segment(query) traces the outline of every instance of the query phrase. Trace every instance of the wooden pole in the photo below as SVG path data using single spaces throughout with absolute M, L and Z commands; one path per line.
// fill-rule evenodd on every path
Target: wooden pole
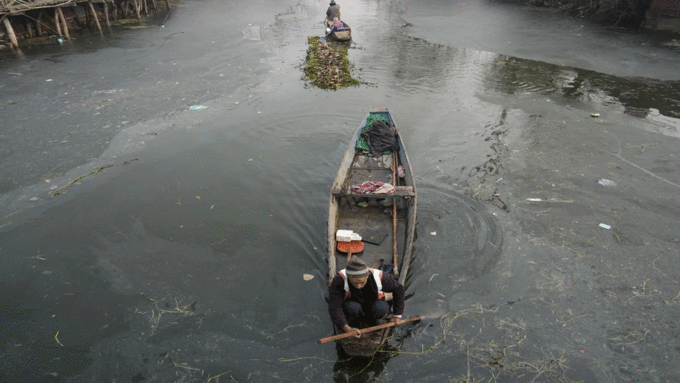
M 397 220 L 397 200 L 395 197 L 392 201 L 393 206 L 392 217 L 393 259 L 394 270 L 393 272 L 395 276 L 399 275 L 398 265 L 398 261 Z M 397 175 L 398 159 L 397 153 L 393 152 L 393 162 L 392 166 L 393 174 L 393 186 L 396 188 L 398 181 Z
M 113 15 L 113 20 L 118 20 L 119 16 L 119 8 L 117 4 L 115 2 L 111 2 L 112 11 Z
M 109 13 L 108 3 L 106 0 L 104 3 L 104 12 L 105 20 L 107 27 L 111 27 Z
M 55 8 L 54 15 L 56 30 L 59 37 L 63 36 L 62 35 L 59 16 L 57 9 L 59 8 Z
M 63 25 L 63 29 L 64 35 L 66 38 L 70 39 L 69 31 L 68 28 L 62 9 L 58 7 L 57 10 L 60 19 Z
M 30 20 L 27 20 L 26 23 L 26 28 L 29 35 L 29 38 L 31 38 L 35 37 L 33 30 L 33 28 Z
M 98 17 L 98 16 L 93 5 L 91 1 L 88 2 L 90 10 L 93 16 L 94 21 L 99 31 L 101 32 L 102 30 Z
M 18 42 L 14 31 L 8 17 L 4 17 L 2 20 L 10 40 L 11 47 L 15 47 L 18 48 Z
M 166 8 L 167 6 L 168 11 L 170 11 L 170 7 L 169 2 L 168 0 L 165 0 Z
M 147 0 L 141 0 L 142 2 L 142 3 L 144 10 L 145 16 L 149 17 L 148 16 L 148 4 Z
M 85 20 L 85 26 L 89 28 L 92 23 L 91 18 L 91 14 L 90 14 L 88 6 L 86 2 L 83 6 L 84 10 Z M 80 25 L 77 11 L 73 13 L 77 16 L 74 18 L 79 25 Z M 77 6 L 78 5 L 74 6 L 77 7 Z
M 136 15 L 138 19 L 141 19 L 140 8 L 141 8 L 141 4 L 140 0 L 135 0 L 133 3 L 135 9 Z
M 319 339 L 318 342 L 319 344 L 323 344 L 332 341 L 346 338 L 355 336 L 356 332 L 350 332 Z M 358 330 L 360 334 L 363 334 L 386 328 L 393 327 L 397 324 L 393 322 L 390 322 L 380 325 L 366 328 Z M 414 317 L 402 320 L 401 323 L 402 324 L 409 322 L 420 321 L 421 317 L 419 316 Z
M 42 18 L 44 13 L 44 9 L 41 9 L 38 15 L 36 23 L 37 32 L 39 36 L 42 36 L 43 35 L 42 22 Z

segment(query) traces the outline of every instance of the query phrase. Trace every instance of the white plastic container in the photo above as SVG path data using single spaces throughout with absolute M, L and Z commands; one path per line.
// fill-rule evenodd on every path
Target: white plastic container
M 352 237 L 353 231 L 351 230 L 337 230 L 336 235 L 336 241 L 341 242 L 350 242 L 352 241 Z

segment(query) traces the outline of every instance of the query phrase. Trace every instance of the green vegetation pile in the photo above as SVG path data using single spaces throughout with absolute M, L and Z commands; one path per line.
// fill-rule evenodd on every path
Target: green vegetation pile
M 308 37 L 309 48 L 307 54 L 307 61 L 304 70 L 307 80 L 311 81 L 316 86 L 323 89 L 336 89 L 358 85 L 360 81 L 351 77 L 351 70 L 353 67 L 348 58 L 348 45 L 343 43 L 320 41 L 320 37 Z

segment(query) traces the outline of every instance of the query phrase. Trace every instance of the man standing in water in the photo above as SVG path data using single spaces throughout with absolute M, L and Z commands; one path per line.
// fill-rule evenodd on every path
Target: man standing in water
M 356 338 L 361 336 L 357 328 L 362 322 L 370 326 L 378 325 L 378 320 L 389 314 L 389 305 L 385 300 L 385 292 L 393 292 L 393 316 L 391 320 L 397 325 L 401 325 L 401 318 L 404 308 L 405 291 L 403 286 L 392 278 L 391 275 L 380 270 L 368 268 L 362 260 L 355 256 L 348 263 L 345 269 L 339 271 L 333 279 L 329 288 L 329 312 L 334 325 L 346 332 L 356 332 Z
M 335 0 L 331 0 L 329 8 L 327 10 L 327 20 L 331 21 L 335 18 L 341 19 L 340 12 L 340 6 L 335 3 Z

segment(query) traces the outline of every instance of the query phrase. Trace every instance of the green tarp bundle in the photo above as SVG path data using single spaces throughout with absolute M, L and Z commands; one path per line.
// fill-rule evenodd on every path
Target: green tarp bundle
M 367 131 L 371 128 L 374 121 L 383 121 L 391 123 L 392 122 L 388 114 L 375 114 L 371 113 L 366 120 L 366 124 L 362 128 L 361 132 L 363 133 Z M 356 148 L 369 152 L 370 149 L 364 138 L 361 136 L 357 139 Z

